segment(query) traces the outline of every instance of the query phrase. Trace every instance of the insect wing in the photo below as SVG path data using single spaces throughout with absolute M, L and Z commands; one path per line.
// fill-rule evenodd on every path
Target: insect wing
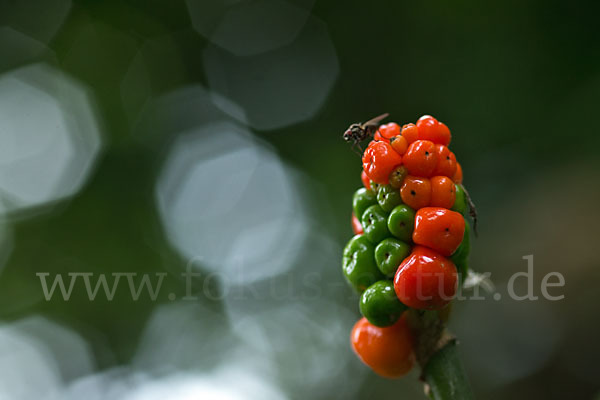
M 378 125 L 380 121 L 381 121 L 389 116 L 389 113 L 385 113 L 383 114 L 378 116 L 362 124 L 363 127 L 369 126 L 373 126 Z

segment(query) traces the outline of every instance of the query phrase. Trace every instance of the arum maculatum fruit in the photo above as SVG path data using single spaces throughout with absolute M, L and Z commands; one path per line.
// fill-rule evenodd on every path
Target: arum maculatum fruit
M 363 316 L 356 324 L 351 333 L 352 347 L 361 360 L 379 374 L 389 378 L 397 378 L 407 373 L 415 363 L 414 335 L 406 320 L 407 310 L 437 310 L 447 316 L 449 312 L 449 304 L 455 295 L 459 284 L 468 272 L 470 245 L 470 226 L 465 220 L 466 214 L 474 215 L 472 204 L 463 185 L 463 171 L 454 154 L 448 147 L 452 136 L 448 127 L 431 116 L 423 116 L 414 124 L 399 125 L 393 122 L 381 125 L 364 152 L 361 175 L 362 187 L 354 193 L 352 205 L 352 227 L 355 234 L 343 250 L 343 272 L 350 285 L 360 294 L 359 309 Z

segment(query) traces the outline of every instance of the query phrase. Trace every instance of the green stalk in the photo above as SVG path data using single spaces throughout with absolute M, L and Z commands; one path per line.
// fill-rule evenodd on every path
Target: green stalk
M 468 380 L 458 354 L 456 338 L 446 329 L 446 323 L 451 311 L 451 306 L 444 309 L 436 311 L 409 310 L 407 315 L 409 324 L 415 336 L 415 354 L 422 371 L 421 378 L 426 384 L 426 393 L 434 400 L 470 400 L 474 399 Z
M 457 347 L 457 342 L 453 339 L 432 355 L 423 369 L 422 377 L 429 387 L 429 396 L 434 400 L 470 400 L 474 399 L 473 394 L 462 364 L 459 357 Z

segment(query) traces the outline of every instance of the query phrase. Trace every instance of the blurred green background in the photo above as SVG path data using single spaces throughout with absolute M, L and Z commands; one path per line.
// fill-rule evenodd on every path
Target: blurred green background
M 567 284 L 550 292 L 566 295 L 562 301 L 516 301 L 508 299 L 457 303 L 451 325 L 462 342 L 461 351 L 478 399 L 592 399 L 600 389 L 600 313 L 598 238 L 600 187 L 600 131 L 596 122 L 600 93 L 600 5 L 595 2 L 520 1 L 490 2 L 334 2 L 308 0 L 204 1 L 136 1 L 0 0 L 0 208 L 4 223 L 0 239 L 0 399 L 56 398 L 129 399 L 175 398 L 290 399 L 424 398 L 417 371 L 400 381 L 384 381 L 362 366 L 349 349 L 348 334 L 359 314 L 357 297 L 344 283 L 340 268 L 341 248 L 350 237 L 350 196 L 360 185 L 360 161 L 340 137 L 347 125 L 386 112 L 401 125 L 428 113 L 447 123 L 454 137 L 451 146 L 463 168 L 466 185 L 478 207 L 481 233 L 472 243 L 471 267 L 489 273 L 502 294 L 512 273 L 527 270 L 523 256 L 534 254 L 536 295 L 546 272 L 560 271 Z M 37 273 L 90 273 L 167 274 L 155 301 L 144 293 L 134 302 L 123 280 L 111 302 L 101 293 L 90 302 L 83 284 L 76 284 L 68 302 L 57 295 L 46 302 Z M 199 274 L 189 284 L 181 274 L 188 265 Z M 198 299 L 182 299 L 188 288 Z

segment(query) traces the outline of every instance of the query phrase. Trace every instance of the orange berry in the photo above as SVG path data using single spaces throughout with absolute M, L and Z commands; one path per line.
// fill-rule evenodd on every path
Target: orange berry
M 418 140 L 418 129 L 415 124 L 410 123 L 406 124 L 402 127 L 401 134 L 406 139 L 408 144 L 409 144 L 417 140 Z
M 398 154 L 403 155 L 406 153 L 408 147 L 408 143 L 405 137 L 398 135 L 399 136 L 395 136 L 391 141 L 391 144 L 394 149 Z
M 431 178 L 430 177 L 431 187 L 431 197 L 430 206 L 439 207 L 450 209 L 454 205 L 456 193 L 455 192 L 455 186 L 452 180 L 445 176 L 436 176 Z
M 454 253 L 461 243 L 463 239 L 465 228 L 465 221 L 463 217 L 460 213 L 439 207 L 426 207 L 418 210 L 415 219 L 415 225 L 413 233 L 413 240 L 415 244 L 425 246 L 438 252 L 444 256 L 450 256 Z
M 363 317 L 354 325 L 350 336 L 352 348 L 359 358 L 376 373 L 384 377 L 391 378 L 398 378 L 409 372 L 412 368 L 415 362 L 415 356 L 413 350 L 413 337 L 404 314 L 394 325 L 387 327 L 378 327 L 369 323 L 367 319 Z
M 392 147 L 389 143 L 382 141 L 372 141 L 365 151 L 362 159 L 364 171 L 369 178 L 376 183 L 385 184 L 389 183 L 389 176 L 393 169 L 402 163 L 402 158 Z
M 387 124 L 381 125 L 379 128 L 380 135 L 387 139 L 390 139 L 400 134 L 400 126 L 396 123 L 392 122 Z
M 410 144 L 403 158 L 403 164 L 408 170 L 411 175 L 425 177 L 432 176 L 437 164 L 437 156 L 434 142 L 426 140 L 418 140 Z
M 424 115 L 418 120 L 416 125 L 418 129 L 418 138 L 424 140 L 429 140 L 437 144 L 447 145 L 450 143 L 451 137 L 450 131 L 446 125 L 437 121 L 434 117 L 428 115 Z
M 403 203 L 416 210 L 425 207 L 429 206 L 431 199 L 431 184 L 429 178 L 424 178 L 412 176 L 407 176 L 404 180 L 400 192 Z
M 462 169 L 460 163 L 457 162 L 456 165 L 456 169 L 455 173 L 452 178 L 453 181 L 457 184 L 461 184 L 463 181 L 463 174 Z
M 435 147 L 435 151 L 437 155 L 437 164 L 434 170 L 433 175 L 441 175 L 449 177 L 453 177 L 456 171 L 456 158 L 454 154 L 449 150 L 447 146 L 436 144 Z

